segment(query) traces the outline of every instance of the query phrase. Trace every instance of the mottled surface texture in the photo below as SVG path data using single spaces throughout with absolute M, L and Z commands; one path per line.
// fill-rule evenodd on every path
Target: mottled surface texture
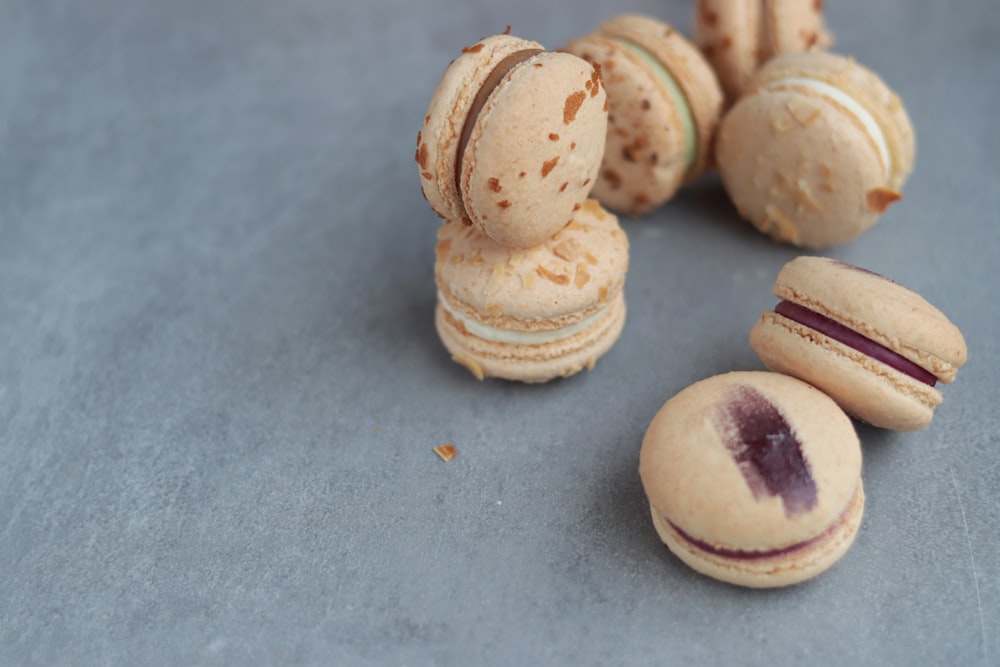
M 428 101 L 448 61 L 482 35 L 505 28 L 554 48 L 625 8 L 654 14 L 689 32 L 691 2 L 505 2 L 270 0 L 0 0 L 0 665 L 74 665 L 865 664 L 997 665 L 1000 660 L 1000 437 L 997 281 L 1000 162 L 995 110 L 1000 99 L 1000 14 L 991 0 L 950 3 L 851 0 L 827 3 L 827 20 L 840 48 L 879 72 L 906 102 L 919 138 L 916 168 L 900 201 L 865 236 L 828 254 L 898 280 L 936 304 L 964 331 L 971 355 L 927 431 L 899 435 L 861 426 L 868 503 L 857 543 L 837 567 L 808 584 L 767 593 L 738 589 L 695 575 L 666 551 L 651 526 L 636 467 L 642 434 L 663 400 L 697 379 L 722 371 L 762 368 L 746 342 L 780 267 L 798 253 L 772 243 L 739 220 L 711 177 L 644 221 L 622 221 L 632 243 L 628 320 L 620 343 L 589 373 L 539 387 L 477 381 L 446 356 L 433 330 L 435 217 L 421 197 L 413 145 Z M 459 456 L 445 464 L 431 449 L 454 442 Z

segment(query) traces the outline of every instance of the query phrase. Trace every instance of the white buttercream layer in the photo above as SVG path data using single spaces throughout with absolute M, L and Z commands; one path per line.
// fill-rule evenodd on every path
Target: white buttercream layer
M 766 90 L 791 87 L 803 87 L 814 91 L 840 105 L 853 115 L 861 124 L 878 149 L 882 162 L 885 167 L 887 181 L 892 173 L 893 166 L 887 140 L 885 135 L 877 121 L 857 100 L 838 88 L 823 81 L 802 77 L 786 77 L 768 84 Z
M 442 294 L 438 291 L 438 301 L 447 313 L 461 324 L 471 334 L 479 338 L 493 342 L 520 345 L 541 345 L 556 342 L 570 338 L 589 328 L 604 316 L 608 309 L 607 305 L 589 316 L 575 323 L 556 329 L 541 331 L 517 331 L 493 327 L 474 320 L 452 308 Z

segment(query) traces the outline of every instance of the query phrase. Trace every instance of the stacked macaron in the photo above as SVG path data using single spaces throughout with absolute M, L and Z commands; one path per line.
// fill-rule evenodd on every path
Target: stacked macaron
M 615 343 L 623 327 L 625 314 L 623 288 L 628 261 L 628 242 L 615 217 L 587 198 L 597 176 L 604 148 L 609 108 L 600 68 L 569 53 L 545 51 L 540 44 L 505 34 L 490 36 L 465 49 L 447 68 L 432 99 L 416 142 L 423 194 L 444 221 L 438 235 L 435 275 L 438 288 L 437 331 L 453 358 L 480 379 L 491 376 L 528 382 L 542 382 L 588 368 Z

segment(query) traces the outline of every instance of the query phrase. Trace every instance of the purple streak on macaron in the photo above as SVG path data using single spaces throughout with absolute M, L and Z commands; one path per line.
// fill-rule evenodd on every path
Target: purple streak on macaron
M 839 260 L 830 260 L 832 264 L 846 269 L 855 271 L 870 275 L 887 281 L 891 283 L 896 283 L 892 279 L 873 271 Z
M 774 312 L 798 323 L 815 330 L 887 365 L 919 381 L 932 386 L 936 384 L 937 378 L 931 373 L 886 347 L 835 321 L 798 304 L 788 301 L 782 301 L 774 308 Z
M 716 426 L 726 447 L 731 453 L 756 500 L 776 496 L 782 499 L 786 517 L 808 511 L 817 505 L 817 489 L 795 433 L 779 409 L 762 394 L 750 386 L 738 385 L 729 391 L 724 402 L 720 404 L 716 416 Z

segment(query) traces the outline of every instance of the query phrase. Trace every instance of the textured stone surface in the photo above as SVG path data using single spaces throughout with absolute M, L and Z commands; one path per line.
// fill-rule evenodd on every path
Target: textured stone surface
M 919 137 L 917 163 L 902 200 L 864 236 L 827 254 L 884 274 L 922 293 L 964 330 L 971 356 L 927 431 L 896 435 L 861 426 L 868 505 L 857 544 L 833 570 L 802 587 L 761 593 L 716 584 L 689 571 L 658 543 L 636 470 L 642 433 L 663 400 L 695 380 L 727 370 L 762 368 L 746 342 L 779 268 L 797 252 L 773 244 L 738 219 L 712 178 L 644 221 L 623 221 L 634 251 L 626 291 L 630 311 L 623 338 L 592 372 L 537 388 L 475 380 L 446 356 L 433 330 L 433 249 L 438 221 L 421 197 L 412 147 L 431 93 L 446 65 L 462 46 L 505 27 L 554 48 L 617 11 L 606 3 L 286 0 L 5 1 L 0 12 L 0 665 L 534 664 L 996 664 L 1000 657 L 1000 439 L 997 275 L 1000 168 L 995 115 L 1000 87 L 1000 17 L 991 3 L 837 2 L 826 6 L 839 49 L 877 70 L 906 102 Z M 654 14 L 689 32 L 691 3 L 644 1 L 620 8 Z M 431 449 L 454 442 L 459 456 L 444 464 Z

